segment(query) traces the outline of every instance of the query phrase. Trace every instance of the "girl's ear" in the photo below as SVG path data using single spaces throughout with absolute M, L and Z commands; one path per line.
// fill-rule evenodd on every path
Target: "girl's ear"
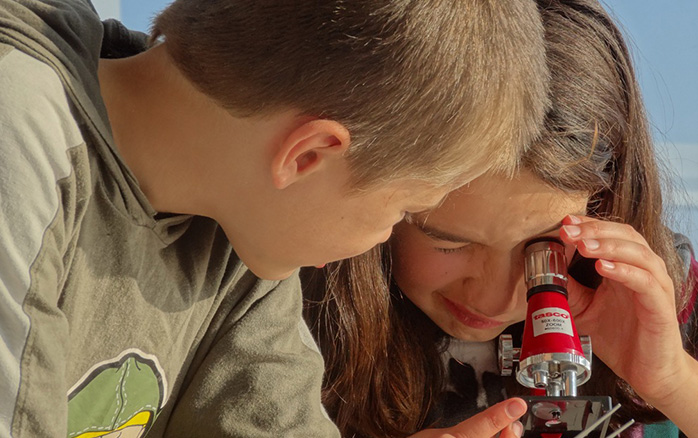
M 304 123 L 296 128 L 284 139 L 274 155 L 272 161 L 272 178 L 275 188 L 283 189 L 320 169 L 327 160 L 343 159 L 343 155 L 350 145 L 350 135 L 347 129 L 340 123 L 333 120 L 317 119 Z

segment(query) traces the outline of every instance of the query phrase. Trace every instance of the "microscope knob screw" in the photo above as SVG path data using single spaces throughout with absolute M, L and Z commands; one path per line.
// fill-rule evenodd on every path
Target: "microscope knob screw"
M 512 335 L 508 334 L 503 334 L 499 336 L 498 344 L 498 360 L 501 376 L 510 376 L 513 374 L 514 362 L 519 361 L 520 349 L 515 347 L 514 349 Z

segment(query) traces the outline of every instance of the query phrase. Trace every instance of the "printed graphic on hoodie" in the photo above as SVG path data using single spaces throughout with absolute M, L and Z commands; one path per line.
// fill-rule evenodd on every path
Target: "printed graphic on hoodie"
M 90 438 L 101 437 L 142 438 L 152 425 L 166 400 L 166 379 L 156 357 L 144 353 L 136 349 L 130 349 L 123 352 L 115 359 L 100 363 L 91 368 L 68 393 L 68 438 Z

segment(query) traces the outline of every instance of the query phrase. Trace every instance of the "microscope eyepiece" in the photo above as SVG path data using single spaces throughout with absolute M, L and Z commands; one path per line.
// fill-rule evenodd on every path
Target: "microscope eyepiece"
M 527 243 L 525 247 L 524 276 L 528 291 L 527 298 L 536 293 L 542 291 L 555 291 L 567 295 L 567 266 L 565 252 L 565 247 L 559 239 L 550 237 L 546 238 L 535 239 Z

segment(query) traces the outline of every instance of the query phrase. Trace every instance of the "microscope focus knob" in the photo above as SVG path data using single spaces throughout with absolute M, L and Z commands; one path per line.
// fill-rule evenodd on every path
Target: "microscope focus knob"
M 499 336 L 498 345 L 498 362 L 500 370 L 500 374 L 503 376 L 510 376 L 513 374 L 514 366 L 514 362 L 518 362 L 520 352 L 520 348 L 514 348 L 512 336 L 509 334 L 503 334 Z

